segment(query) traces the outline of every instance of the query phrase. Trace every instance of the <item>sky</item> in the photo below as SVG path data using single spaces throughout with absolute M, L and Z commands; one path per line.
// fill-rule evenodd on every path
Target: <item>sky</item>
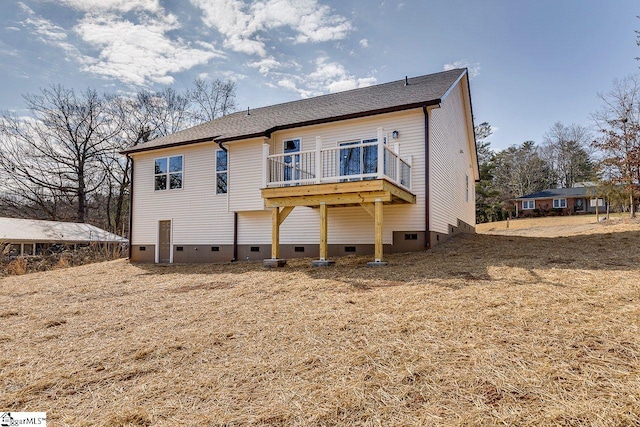
M 528 140 L 542 143 L 544 135 L 556 121 L 592 126 L 591 115 L 603 107 L 598 95 L 611 90 L 613 81 L 640 72 L 640 51 L 634 30 L 640 30 L 640 3 L 636 0 L 376 0 L 179 0 L 0 0 L 0 110 L 26 115 L 23 94 L 35 94 L 54 83 L 80 91 L 91 88 L 100 92 L 128 94 L 140 89 L 161 90 L 169 86 L 179 90 L 190 88 L 195 77 L 236 81 L 238 109 L 253 108 L 461 67 L 468 67 L 475 124 L 487 121 L 492 125 L 491 147 L 497 151 Z

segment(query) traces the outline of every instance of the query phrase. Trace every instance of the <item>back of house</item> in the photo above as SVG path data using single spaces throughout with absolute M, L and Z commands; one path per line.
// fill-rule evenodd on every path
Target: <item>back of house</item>
M 177 133 L 141 144 L 124 151 L 133 161 L 130 248 L 130 260 L 138 262 L 208 262 L 298 257 L 324 258 L 353 254 L 375 254 L 376 261 L 381 261 L 383 252 L 402 252 L 428 249 L 456 232 L 473 232 L 475 228 L 475 183 L 478 172 L 468 75 L 466 69 L 457 69 L 338 93 L 234 113 Z

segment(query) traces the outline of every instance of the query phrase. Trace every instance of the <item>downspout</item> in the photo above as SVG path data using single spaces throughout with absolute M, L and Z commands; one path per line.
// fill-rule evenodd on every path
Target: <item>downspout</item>
M 430 197 L 430 147 L 429 114 L 427 106 L 423 106 L 425 139 L 424 147 L 425 157 L 425 249 L 431 249 L 431 239 L 429 226 L 430 222 L 430 211 L 429 207 L 431 198 Z
M 131 175 L 130 182 L 129 208 L 129 228 L 128 243 L 129 241 L 128 248 L 128 257 L 131 261 L 132 253 L 132 235 L 133 213 L 133 209 L 134 177 L 134 160 L 131 156 L 127 155 L 127 158 L 131 160 L 131 166 L 130 171 Z
M 234 211 L 234 219 L 233 240 L 233 257 L 232 262 L 233 262 L 237 261 L 238 257 L 238 213 Z
M 428 106 L 426 105 L 423 106 L 425 139 L 424 147 L 425 155 L 425 248 L 429 250 L 432 246 L 431 244 L 430 227 L 429 229 L 430 221 L 430 203 L 431 199 L 430 194 L 431 194 L 430 171 L 430 132 L 429 113 L 429 109 L 440 108 L 440 103 Z

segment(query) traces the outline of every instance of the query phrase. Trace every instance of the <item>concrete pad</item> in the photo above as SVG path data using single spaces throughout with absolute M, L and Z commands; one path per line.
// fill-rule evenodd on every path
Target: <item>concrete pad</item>
M 286 264 L 287 260 L 285 259 L 264 259 L 263 262 L 263 267 L 270 268 L 277 268 L 284 267 Z
M 387 262 L 381 261 L 372 261 L 374 262 L 369 262 L 365 265 L 368 267 L 380 267 L 387 266 L 388 264 Z

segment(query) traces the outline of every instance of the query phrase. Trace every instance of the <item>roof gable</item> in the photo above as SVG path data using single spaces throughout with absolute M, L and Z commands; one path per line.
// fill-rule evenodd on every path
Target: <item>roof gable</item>
M 439 104 L 451 89 L 466 73 L 466 69 L 455 69 L 438 73 L 377 85 L 269 106 L 247 111 L 237 112 L 185 130 L 140 144 L 123 151 L 123 153 L 131 153 L 207 141 L 224 142 L 262 136 L 269 137 L 271 133 L 279 130 L 348 119 Z

